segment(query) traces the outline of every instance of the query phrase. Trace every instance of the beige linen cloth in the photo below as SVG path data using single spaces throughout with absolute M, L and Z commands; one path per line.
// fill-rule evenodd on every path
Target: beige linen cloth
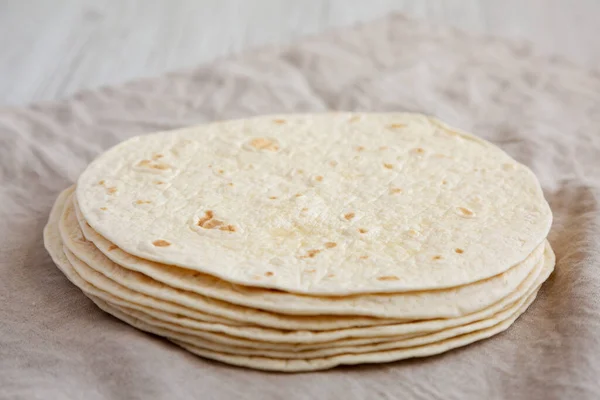
M 291 47 L 264 49 L 185 72 L 82 93 L 64 101 L 0 111 L 0 399 L 347 399 L 600 399 L 600 93 L 600 73 L 577 68 L 564 61 L 538 56 L 527 46 L 432 26 L 393 15 L 383 20 L 310 38 Z M 410 111 L 430 113 L 494 142 L 537 173 L 556 217 L 550 239 L 558 257 L 557 269 L 532 306 L 505 334 L 435 357 L 378 365 L 339 368 L 323 372 L 287 375 L 241 369 L 198 358 L 165 341 L 139 331 L 101 312 L 59 272 L 42 246 L 42 230 L 56 195 L 71 183 L 97 154 L 133 135 L 215 120 L 278 112 L 323 111 L 327 110 Z

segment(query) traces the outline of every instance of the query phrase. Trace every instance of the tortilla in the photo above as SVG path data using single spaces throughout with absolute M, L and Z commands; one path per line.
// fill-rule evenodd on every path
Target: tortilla
M 546 239 L 553 217 L 534 173 L 491 144 L 426 116 L 415 114 L 334 114 L 266 116 L 218 123 L 132 138 L 110 149 L 91 163 L 78 180 L 76 195 L 83 217 L 93 229 L 130 255 L 200 271 L 240 285 L 268 287 L 295 293 L 336 296 L 356 294 L 440 289 L 466 285 L 501 274 L 526 259 Z

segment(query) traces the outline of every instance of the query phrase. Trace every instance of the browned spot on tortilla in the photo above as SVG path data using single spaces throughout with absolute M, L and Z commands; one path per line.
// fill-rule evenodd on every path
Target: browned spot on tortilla
M 285 124 L 286 122 L 286 120 L 284 119 L 275 119 L 272 121 L 276 124 Z
M 205 216 L 202 218 L 197 222 L 197 225 L 201 227 L 204 227 L 204 224 L 209 221 L 213 218 L 214 214 L 212 210 L 208 210 L 206 211 L 205 212 Z
M 101 207 L 100 210 L 106 211 L 107 209 L 107 207 Z
M 98 183 L 98 185 L 104 185 L 105 184 L 105 180 L 100 180 Z
M 393 169 L 393 165 L 388 163 L 385 163 L 383 164 L 386 169 Z
M 166 247 L 171 245 L 171 243 L 165 240 L 160 239 L 162 240 L 155 240 L 152 244 L 157 247 Z
M 117 188 L 115 187 L 111 187 L 107 189 L 107 191 L 109 194 L 113 194 L 117 192 Z
M 391 275 L 387 276 L 381 276 L 377 278 L 377 280 L 382 281 L 393 281 L 398 280 L 400 279 L 396 276 L 394 275 Z
M 301 209 L 301 212 L 307 212 L 308 210 L 309 209 L 305 207 Z
M 206 229 L 213 229 L 219 227 L 223 225 L 223 222 L 219 220 L 213 219 L 211 219 L 203 224 L 202 227 Z
M 112 251 L 118 248 L 118 246 L 113 244 L 108 247 L 108 251 Z
M 412 149 L 414 150 L 412 151 L 418 154 L 422 154 L 426 151 L 424 149 L 419 147 L 419 148 Z
M 329 163 L 330 166 L 334 167 L 338 165 L 338 162 L 334 160 L 331 160 Z
M 264 275 L 268 277 L 273 276 L 274 274 L 274 273 L 270 271 L 266 271 Z
M 364 260 L 368 259 L 370 257 L 367 255 L 363 255 L 359 257 L 359 259 Z
M 321 176 L 316 176 L 315 179 L 316 181 L 321 182 L 323 181 L 323 177 Z
M 378 149 L 381 150 L 383 150 L 381 151 L 386 150 L 390 148 L 387 146 L 382 146 Z
M 363 146 L 357 146 L 356 149 L 356 151 L 361 152 L 365 150 L 365 147 Z
M 461 216 L 470 217 L 474 216 L 474 212 L 469 209 L 462 207 L 458 207 L 457 210 Z
M 389 193 L 392 194 L 397 194 L 402 192 L 402 189 L 400 188 L 390 188 Z
M 344 218 L 347 220 L 350 220 L 354 218 L 355 217 L 355 213 L 351 212 L 344 214 Z
M 316 272 L 316 270 L 314 269 L 308 269 L 306 270 L 305 271 L 305 272 L 312 273 Z
M 197 225 L 205 229 L 217 229 L 223 231 L 232 232 L 236 232 L 236 227 L 232 225 L 225 225 L 224 222 L 214 218 L 214 211 L 210 210 L 205 211 L 205 216 L 198 220 Z
M 161 154 L 155 154 L 153 157 L 154 160 L 157 160 L 165 156 Z
M 406 127 L 406 124 L 397 123 L 393 123 L 388 126 L 388 128 L 394 129 L 398 129 Z
M 154 181 L 155 184 L 160 184 L 158 185 L 163 184 L 165 183 L 162 181 Z
M 455 251 L 456 253 L 460 254 L 464 253 L 464 250 L 460 248 L 456 248 Z
M 250 146 L 258 150 L 275 151 L 279 150 L 279 146 L 277 142 L 273 140 L 266 138 L 255 138 L 250 141 Z
M 313 258 L 322 251 L 318 249 L 314 249 L 312 250 L 308 250 L 306 254 L 306 255 L 299 257 L 302 258 Z
M 295 197 L 300 197 L 304 195 L 300 193 L 299 193 L 297 193 L 296 192 Z
M 331 273 L 327 274 L 327 276 L 328 278 L 335 277 L 335 274 Z
M 232 225 L 227 225 L 225 226 L 221 227 L 218 229 L 222 231 L 235 232 L 236 230 L 236 228 Z
M 438 260 L 442 259 L 442 256 L 438 255 L 436 255 L 432 257 L 432 259 L 437 261 Z
M 278 198 L 277 196 L 270 196 L 269 199 L 274 200 Z
M 368 230 L 363 228 L 359 228 L 358 231 L 362 234 L 364 234 L 368 232 Z
M 135 203 L 139 205 L 144 204 L 148 204 L 152 203 L 151 201 L 147 200 L 136 200 L 136 202 Z
M 327 242 L 323 245 L 328 249 L 333 248 L 337 246 L 337 243 L 333 242 Z

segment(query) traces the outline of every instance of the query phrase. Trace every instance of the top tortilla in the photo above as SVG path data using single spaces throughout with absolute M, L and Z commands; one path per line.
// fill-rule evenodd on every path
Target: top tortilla
M 238 284 L 273 288 L 296 293 L 331 295 L 440 289 L 468 284 L 500 274 L 525 259 L 547 236 L 553 217 L 534 173 L 489 143 L 419 114 L 360 114 L 338 113 L 270 116 L 223 122 L 132 138 L 111 149 L 95 160 L 79 178 L 76 194 L 82 214 L 91 227 L 126 252 L 141 258 L 201 271 Z

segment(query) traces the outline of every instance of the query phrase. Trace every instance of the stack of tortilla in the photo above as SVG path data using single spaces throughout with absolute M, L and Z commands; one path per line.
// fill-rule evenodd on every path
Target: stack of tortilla
M 503 332 L 526 310 L 554 268 L 554 255 L 546 239 L 553 217 L 534 173 L 491 144 L 424 115 L 403 113 L 377 114 L 335 113 L 269 116 L 223 122 L 132 138 L 105 152 L 87 167 L 75 186 L 64 191 L 57 200 L 44 233 L 46 247 L 63 273 L 103 310 L 137 328 L 161 336 L 202 357 L 251 368 L 291 372 L 325 369 L 342 364 L 378 363 L 437 354 Z

